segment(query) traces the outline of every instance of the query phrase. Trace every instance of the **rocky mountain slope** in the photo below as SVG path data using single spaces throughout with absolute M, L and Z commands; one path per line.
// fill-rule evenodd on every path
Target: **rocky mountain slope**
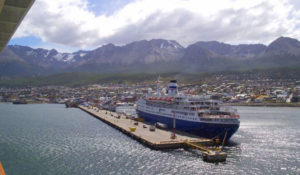
M 279 67 L 292 66 L 300 66 L 300 42 L 296 39 L 285 37 L 280 37 L 267 46 L 260 44 L 248 44 L 232 45 L 215 41 L 200 41 L 190 45 L 185 48 L 177 42 L 173 40 L 154 39 L 149 41 L 145 40 L 133 42 L 122 46 L 118 46 L 111 44 L 105 45 L 94 50 L 88 51 L 79 51 L 72 53 L 60 53 L 54 49 L 50 50 L 44 49 L 35 49 L 25 46 L 14 45 L 8 46 L 0 55 L 0 77 L 27 76 L 51 74 L 65 72 L 76 72 L 80 71 L 89 72 L 114 73 L 119 72 L 169 72 L 173 71 L 180 72 L 196 72 L 217 71 L 246 69 Z

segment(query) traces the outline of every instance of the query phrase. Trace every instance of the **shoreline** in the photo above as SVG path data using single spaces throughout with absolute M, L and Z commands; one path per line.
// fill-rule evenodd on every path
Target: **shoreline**
M 300 104 L 298 103 L 293 104 L 287 103 L 224 103 L 225 105 L 230 106 L 241 106 L 256 107 L 300 107 Z
M 300 107 L 300 103 L 296 103 L 292 104 L 288 103 L 222 103 L 226 106 L 239 106 L 256 107 Z M 53 103 L 37 102 L 31 102 L 27 103 L 28 104 L 60 104 L 64 105 L 66 103 Z M 0 104 L 3 103 L 7 103 L 5 104 L 9 103 L 12 104 L 12 102 L 0 102 Z M 25 105 L 26 105 L 26 104 L 22 104 Z
M 54 103 L 40 102 L 29 102 L 25 104 L 14 104 L 17 105 L 24 105 L 37 104 L 60 104 L 65 105 L 65 103 Z M 13 102 L 0 102 L 1 105 L 1 103 L 8 104 L 13 104 Z

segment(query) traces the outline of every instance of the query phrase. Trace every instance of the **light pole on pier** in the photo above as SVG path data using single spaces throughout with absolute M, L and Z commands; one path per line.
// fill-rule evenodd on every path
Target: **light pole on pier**
M 171 135 L 171 139 L 176 139 L 176 124 L 175 111 L 171 111 L 173 112 L 173 133 Z

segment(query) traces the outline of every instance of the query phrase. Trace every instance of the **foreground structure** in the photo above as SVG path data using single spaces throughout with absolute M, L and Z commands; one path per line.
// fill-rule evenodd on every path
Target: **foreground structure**
M 0 53 L 4 49 L 6 45 L 15 32 L 18 27 L 27 13 L 31 7 L 35 0 L 1 0 L 0 3 Z

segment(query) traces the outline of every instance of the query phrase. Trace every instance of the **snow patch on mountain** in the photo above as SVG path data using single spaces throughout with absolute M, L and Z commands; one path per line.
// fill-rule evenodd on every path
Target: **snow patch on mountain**
M 63 55 L 60 53 L 56 54 L 54 57 L 57 61 L 61 61 L 63 59 Z
M 43 56 L 48 57 L 50 53 L 50 50 L 48 50 L 45 54 L 45 55 Z
M 28 56 L 33 54 L 33 51 L 31 50 L 29 51 L 28 52 L 27 50 L 26 55 L 28 55 Z
M 162 49 L 164 47 L 164 43 L 161 43 L 160 48 Z
M 80 53 L 79 56 L 82 57 L 86 55 L 86 53 Z
M 74 55 L 72 54 L 68 54 L 63 60 L 63 62 L 68 62 L 72 61 L 72 60 L 74 57 Z

